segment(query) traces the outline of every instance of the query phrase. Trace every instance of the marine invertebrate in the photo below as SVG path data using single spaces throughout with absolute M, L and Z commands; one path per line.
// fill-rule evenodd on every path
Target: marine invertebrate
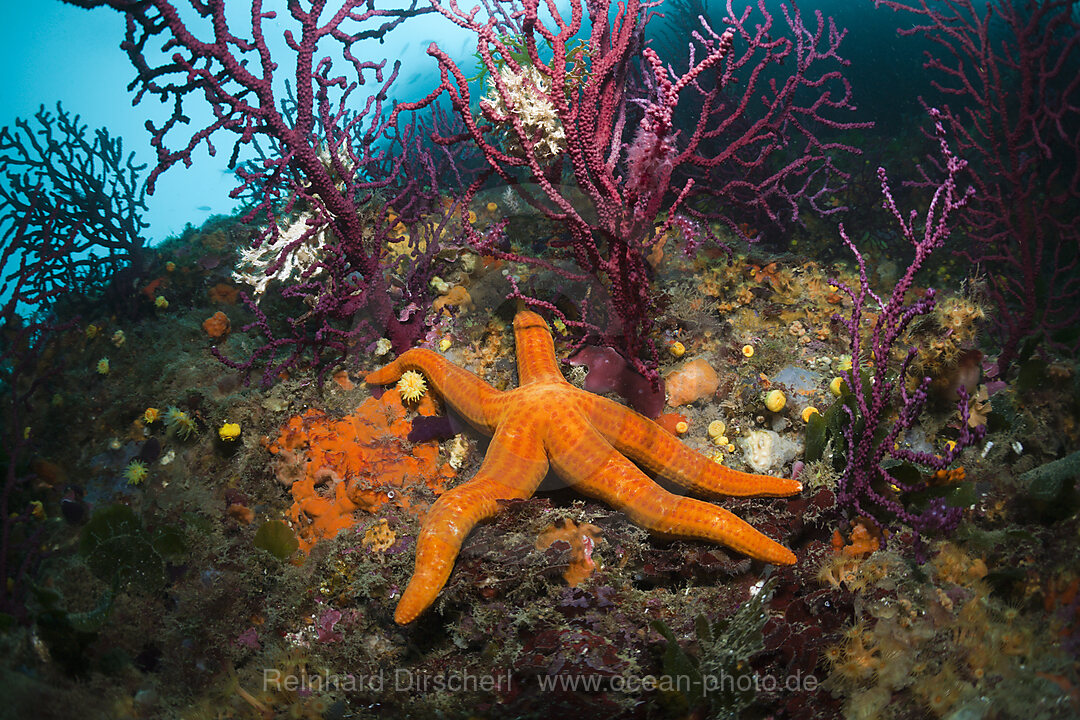
M 834 552 L 847 557 L 858 558 L 872 553 L 880 549 L 880 540 L 863 522 L 857 522 L 851 530 L 847 544 L 839 530 L 835 530 L 831 542 Z
M 361 542 L 363 546 L 375 552 L 384 552 L 392 546 L 396 540 L 396 533 L 390 529 L 386 518 L 381 518 L 366 530 Z
M 148 477 L 148 468 L 145 462 L 135 459 L 130 462 L 125 468 L 123 476 L 129 485 L 139 485 Z
M 727 511 L 711 504 L 666 492 L 623 455 L 634 457 L 646 468 L 698 494 L 788 496 L 802 490 L 798 481 L 753 475 L 725 468 L 688 448 L 658 425 L 620 404 L 576 388 L 565 381 L 558 369 L 551 332 L 541 316 L 521 309 L 513 320 L 520 387 L 501 393 L 476 376 L 428 350 L 414 348 L 364 379 L 371 384 L 392 384 L 407 370 L 421 370 L 441 398 L 469 423 L 493 437 L 482 467 L 471 480 L 443 494 L 425 517 L 417 545 L 415 571 L 395 611 L 395 621 L 402 625 L 412 621 L 432 604 L 448 578 L 463 541 L 477 523 L 498 513 L 501 500 L 531 497 L 550 467 L 580 491 L 626 511 L 634 521 L 659 533 L 714 541 L 756 558 L 778 564 L 794 564 L 795 554 Z
M 218 435 L 221 440 L 228 442 L 232 442 L 239 438 L 241 431 L 241 426 L 237 423 L 224 422 L 218 430 Z
M 1002 376 L 1016 358 L 1025 336 L 1043 333 L 1076 351 L 1079 342 L 1071 332 L 1080 317 L 1080 214 L 1074 210 L 1080 195 L 1076 172 L 1080 159 L 1076 128 L 1080 120 L 1080 87 L 1075 70 L 1080 57 L 1080 21 L 1072 3 L 962 0 L 942 4 L 901 0 L 875 0 L 875 4 L 905 13 L 899 35 L 921 35 L 929 41 L 924 67 L 933 73 L 933 87 L 950 99 L 940 117 L 956 138 L 958 152 L 971 163 L 962 172 L 976 190 L 972 201 L 959 212 L 972 230 L 957 252 L 972 265 L 986 267 L 990 296 L 996 308 L 993 318 L 1004 345 L 997 361 Z M 925 174 L 921 184 L 930 188 L 938 184 Z M 931 162 L 939 172 L 942 164 L 931 157 Z
M 227 315 L 223 311 L 218 311 L 203 321 L 202 327 L 209 337 L 215 339 L 219 339 L 227 335 L 230 329 L 230 321 Z
M 765 394 L 764 403 L 767 409 L 772 412 L 780 412 L 786 405 L 786 397 L 782 390 L 774 389 Z
M 713 420 L 707 427 L 707 434 L 718 444 L 726 445 L 726 442 L 720 442 L 720 438 L 725 438 L 725 434 L 727 427 L 725 423 L 721 420 Z
M 357 512 L 374 512 L 387 503 L 415 512 L 422 512 L 429 504 L 431 495 L 441 493 L 446 482 L 457 474 L 449 462 L 441 462 L 438 442 L 431 441 L 411 443 L 406 439 L 411 429 L 410 410 L 403 405 L 399 392 L 393 388 L 377 398 L 366 399 L 353 413 L 340 418 L 334 418 L 314 409 L 289 419 L 267 449 L 275 456 L 274 466 L 278 479 L 289 488 L 294 501 L 288 512 L 302 549 L 307 552 L 320 540 L 335 537 L 339 531 L 354 526 Z M 436 411 L 429 395 L 425 395 L 415 406 L 420 416 L 431 416 Z
M 572 366 L 586 365 L 588 371 L 583 384 L 585 390 L 596 393 L 614 392 L 626 400 L 629 405 L 647 417 L 654 419 L 661 415 L 665 402 L 665 384 L 662 380 L 658 388 L 654 388 L 651 382 L 612 347 L 586 346 L 566 360 Z
M 423 331 L 430 281 L 438 261 L 438 232 L 424 231 L 429 241 L 407 245 L 407 259 L 391 267 L 389 244 L 398 219 L 420 221 L 437 201 L 445 162 L 437 164 L 426 144 L 431 132 L 401 117 L 435 100 L 413 104 L 389 102 L 400 65 L 364 57 L 361 40 L 382 38 L 409 18 L 434 11 L 415 2 L 406 7 L 378 8 L 368 0 L 290 3 L 287 10 L 271 11 L 258 1 L 232 15 L 222 2 L 159 0 L 71 0 L 72 5 L 113 8 L 127 20 L 122 46 L 135 70 L 135 103 L 151 98 L 169 108 L 171 115 L 149 128 L 158 160 L 147 181 L 151 193 L 160 174 L 179 164 L 190 164 L 197 148 L 214 154 L 223 138 L 233 152 L 230 162 L 241 182 L 230 195 L 246 202 L 245 222 L 258 222 L 262 228 L 251 249 L 263 264 L 262 281 L 290 266 L 296 272 L 280 294 L 297 313 L 276 328 L 255 310 L 255 301 L 243 296 L 257 318 L 245 328 L 259 330 L 267 340 L 241 363 L 214 354 L 231 367 L 247 371 L 263 363 L 266 386 L 308 352 L 322 369 L 384 333 L 399 350 L 411 345 Z M 286 95 L 282 91 L 284 75 L 291 81 Z M 440 157 L 456 160 L 445 147 Z M 459 172 L 453 181 L 468 185 Z M 449 229 L 448 218 L 437 230 Z
M 769 472 L 781 466 L 795 457 L 802 449 L 802 443 L 789 437 L 780 436 L 777 432 L 770 430 L 753 430 L 748 432 L 739 439 L 739 445 L 744 449 L 746 463 L 755 471 L 761 473 Z
M 544 550 L 559 542 L 568 544 L 570 548 L 569 562 L 562 576 L 570 586 L 576 586 L 590 576 L 597 566 L 592 556 L 595 545 L 601 536 L 601 528 L 589 523 L 578 523 L 573 520 L 562 520 L 547 527 L 538 535 L 535 546 L 539 550 Z
M 690 404 L 700 399 L 709 397 L 716 392 L 720 382 L 717 373 L 705 359 L 698 357 L 664 376 L 668 405 L 675 407 Z
M 139 176 L 146 166 L 135 163 L 135 152 L 125 154 L 122 141 L 103 128 L 88 133 L 88 127 L 57 103 L 54 116 L 43 104 L 34 117 L 35 123 L 17 117 L 13 126 L 0 128 L 0 174 L 6 181 L 0 185 L 0 267 L 6 270 L 0 281 L 0 297 L 7 297 L 15 288 L 15 275 L 22 275 L 19 299 L 30 312 L 47 310 L 61 296 L 103 289 L 115 312 L 130 312 L 138 305 L 130 302 L 130 285 L 143 269 L 145 249 L 143 236 L 146 187 Z M 87 340 L 96 336 L 104 329 L 96 324 L 85 327 Z M 21 264 L 22 272 L 7 274 Z M 122 273 L 127 284 L 118 283 Z
M 532 207 L 566 229 L 553 247 L 566 250 L 579 269 L 559 273 L 573 282 L 599 283 L 609 300 L 604 307 L 611 319 L 599 325 L 587 318 L 566 323 L 618 348 L 625 358 L 656 385 L 658 352 L 651 334 L 657 312 L 648 256 L 673 227 L 682 229 L 691 243 L 716 234 L 685 214 L 704 215 L 707 208 L 752 205 L 754 211 L 779 221 L 778 205 L 797 217 L 797 198 L 816 198 L 820 181 L 833 175 L 826 146 L 815 138 L 806 119 L 834 128 L 851 127 L 825 116 L 838 109 L 851 110 L 846 82 L 839 71 L 819 71 L 823 64 L 837 60 L 842 34 L 818 12 L 816 31 L 807 30 L 797 6 L 784 7 L 787 34 L 778 32 L 764 3 L 737 12 L 729 1 L 725 20 L 731 27 L 716 30 L 704 21 L 694 34 L 689 67 L 676 73 L 645 42 L 645 27 L 656 9 L 649 1 L 629 0 L 614 7 L 600 0 L 571 0 L 568 9 L 538 2 L 494 1 L 481 13 L 453 2 L 431 2 L 439 14 L 476 35 L 478 54 L 490 84 L 478 119 L 467 76 L 444 49 L 432 43 L 427 52 L 439 62 L 444 90 L 465 127 L 462 133 L 481 151 L 490 169 Z M 466 228 L 467 238 L 487 255 L 527 262 L 548 263 L 498 249 L 493 239 Z M 766 170 L 792 136 L 799 136 L 798 159 Z M 566 193 L 559 179 L 566 170 L 573 174 L 577 194 Z M 487 179 L 481 177 L 468 188 L 463 203 L 470 204 Z M 766 85 L 762 79 L 783 63 L 783 80 Z M 554 309 L 547 301 L 514 292 L 531 306 Z M 694 108 L 694 119 L 679 128 L 679 112 Z M 689 208 L 687 199 L 695 194 L 711 196 Z M 724 214 L 720 220 L 739 233 L 737 222 Z M 582 27 L 591 27 L 583 44 L 576 43 Z
M 940 114 L 932 110 L 941 154 L 949 174 L 933 193 L 922 228 L 917 227 L 915 210 L 905 217 L 895 203 L 884 168 L 877 169 L 885 208 L 894 219 L 905 241 L 913 248 L 914 257 L 886 300 L 880 297 L 871 289 L 864 258 L 840 224 L 840 237 L 855 256 L 860 279 L 857 291 L 838 280 L 834 282 L 852 301 L 851 317 L 835 316 L 847 329 L 851 344 L 852 369 L 843 373 L 847 393 L 840 401 L 848 421 L 842 432 L 846 443 L 847 465 L 838 488 L 837 499 L 853 513 L 862 516 L 893 517 L 908 524 L 916 532 L 915 555 L 922 560 L 922 532 L 953 530 L 960 521 L 961 508 L 948 506 L 943 498 L 936 498 L 920 509 L 905 507 L 902 496 L 925 485 L 903 480 L 895 467 L 904 463 L 934 471 L 948 468 L 964 448 L 978 441 L 985 433 L 985 427 L 969 428 L 968 393 L 961 387 L 957 407 L 962 426 L 955 445 L 941 455 L 902 448 L 900 440 L 917 423 L 927 401 L 931 377 L 924 377 L 910 390 L 905 379 L 918 350 L 912 346 L 896 369 L 892 364 L 896 349 L 914 318 L 930 313 L 935 305 L 935 294 L 931 288 L 920 298 L 907 302 L 916 274 L 933 252 L 943 246 L 951 231 L 950 222 L 953 214 L 965 207 L 974 190 L 959 191 L 957 180 L 967 163 L 953 154 L 947 142 Z M 864 351 L 863 319 L 870 300 L 878 311 Z M 890 407 L 896 410 L 895 420 L 891 418 Z
M 192 417 L 186 412 L 181 410 L 175 406 L 170 406 L 166 411 L 163 421 L 167 429 L 173 432 L 180 438 L 184 440 L 188 439 L 197 432 L 196 424 Z
M 566 148 L 566 135 L 555 108 L 548 96 L 551 90 L 550 79 L 531 64 L 524 64 L 517 70 L 507 64 L 500 68 L 498 80 L 489 74 L 487 95 L 480 101 L 482 109 L 490 117 L 503 119 L 504 137 L 509 152 L 523 158 L 529 150 L 533 152 L 540 161 L 549 161 L 558 157 Z M 516 137 L 511 116 L 515 117 L 532 142 L 527 150 Z
M 396 386 L 397 389 L 400 394 L 402 399 L 410 403 L 418 401 L 425 393 L 427 388 L 425 381 L 422 375 L 414 371 L 408 371 L 403 373 Z

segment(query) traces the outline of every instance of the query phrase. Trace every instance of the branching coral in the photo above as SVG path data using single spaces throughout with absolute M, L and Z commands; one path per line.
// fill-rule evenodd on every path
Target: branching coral
M 143 263 L 143 237 L 146 188 L 139 176 L 145 166 L 136 164 L 133 152 L 125 155 L 121 138 L 111 136 L 105 127 L 89 133 L 87 126 L 57 103 L 55 116 L 42 106 L 35 116 L 35 123 L 17 117 L 14 127 L 0 128 L 0 219 L 0 268 L 6 277 L 0 278 L 0 296 L 6 297 L 18 288 L 22 308 L 47 309 L 57 298 L 73 293 L 106 288 L 122 273 L 138 273 Z M 127 295 L 115 298 L 117 310 L 130 309 Z
M 906 433 L 916 425 L 927 401 L 931 377 L 925 377 L 910 391 L 906 384 L 906 377 L 918 350 L 911 347 L 895 372 L 892 360 L 914 318 L 929 314 L 936 305 L 932 288 L 922 297 L 907 303 L 917 273 L 933 252 L 943 246 L 951 231 L 950 220 L 955 213 L 965 207 L 974 190 L 959 191 L 957 179 L 967 163 L 951 153 L 939 113 L 933 111 L 942 158 L 949 174 L 933 195 L 921 229 L 914 210 L 906 218 L 894 200 L 884 168 L 879 168 L 884 207 L 896 221 L 906 242 L 914 249 L 914 258 L 887 298 L 881 298 L 870 287 L 864 259 L 841 225 L 841 238 L 856 257 L 860 281 L 857 291 L 837 280 L 838 287 L 852 300 L 851 318 L 836 317 L 849 331 L 854 367 L 844 375 L 851 394 L 845 397 L 842 408 L 849 418 L 843 432 L 847 453 L 847 466 L 839 486 L 838 501 L 855 513 L 888 522 L 893 518 L 908 524 L 916 532 L 916 556 L 922 557 L 921 533 L 954 530 L 960 519 L 961 508 L 948 506 L 941 497 L 933 500 L 916 512 L 902 503 L 902 495 L 924 488 L 924 484 L 905 482 L 893 466 L 905 463 L 935 471 L 949 467 L 964 448 L 981 440 L 986 427 L 968 428 L 968 395 L 961 387 L 958 406 L 962 427 L 956 442 L 941 455 L 904 448 L 900 445 Z M 863 323 L 867 313 L 876 313 L 869 341 L 864 346 Z M 891 409 L 895 408 L 897 417 L 891 422 Z

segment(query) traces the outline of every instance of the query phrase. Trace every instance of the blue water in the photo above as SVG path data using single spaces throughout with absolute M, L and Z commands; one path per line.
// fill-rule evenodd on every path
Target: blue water
M 155 164 L 145 124 L 148 118 L 163 121 L 165 108 L 150 100 L 132 108 L 133 94 L 126 89 L 135 74 L 120 46 L 125 26 L 120 14 L 108 9 L 85 10 L 52 0 L 23 3 L 9 0 L 0 4 L 0 72 L 8 81 L 0 84 L 0 125 L 11 125 L 16 118 L 31 118 L 42 104 L 52 109 L 58 101 L 92 128 L 107 126 L 142 163 Z M 812 26 L 814 9 L 835 17 L 838 27 L 850 29 L 842 45 L 842 54 L 853 61 L 845 73 L 852 83 L 861 118 L 889 126 L 908 121 L 916 123 L 923 121 L 917 95 L 927 90 L 921 70 L 923 40 L 896 36 L 896 16 L 888 10 L 875 10 L 870 2 L 822 2 L 801 4 L 808 26 Z M 182 231 L 187 223 L 197 226 L 212 214 L 230 212 L 236 205 L 228 196 L 236 181 L 226 168 L 231 140 L 220 137 L 217 157 L 209 157 L 203 145 L 196 151 L 191 168 L 175 168 L 160 179 L 156 192 L 148 201 L 146 238 L 151 245 Z M 470 34 L 436 14 L 415 18 L 387 36 L 382 44 L 369 40 L 364 46 L 372 59 L 400 59 L 403 66 L 394 91 L 403 101 L 419 98 L 437 86 L 438 72 L 434 61 L 425 51 L 434 41 L 464 68 L 472 69 L 475 40 Z M 246 18 L 246 3 L 230 0 L 227 7 L 235 10 L 239 28 Z M 282 50 L 281 30 L 268 23 L 268 37 Z M 708 5 L 714 18 L 723 15 L 723 4 L 715 1 Z M 784 29 L 776 0 L 765 5 L 777 15 L 778 29 Z M 285 11 L 283 0 L 270 0 L 263 7 Z M 664 27 L 662 20 L 650 25 L 651 35 Z M 392 7 L 395 3 L 379 3 L 379 7 Z

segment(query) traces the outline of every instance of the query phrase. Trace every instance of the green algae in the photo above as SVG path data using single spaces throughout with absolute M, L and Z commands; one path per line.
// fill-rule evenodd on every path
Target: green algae
M 283 561 L 292 556 L 299 549 L 299 544 L 292 530 L 282 520 L 268 520 L 256 532 L 253 542 L 255 547 L 266 551 Z

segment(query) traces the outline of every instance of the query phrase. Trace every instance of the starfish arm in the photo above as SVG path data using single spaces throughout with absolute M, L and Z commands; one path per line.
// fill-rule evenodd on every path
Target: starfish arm
M 490 435 L 495 432 L 498 417 L 501 413 L 504 403 L 501 392 L 496 390 L 473 373 L 455 365 L 441 355 L 427 349 L 415 348 L 407 351 L 389 364 L 368 374 L 365 378 L 365 383 L 382 385 L 396 382 L 406 370 L 415 370 L 423 373 L 437 394 L 453 409 L 475 427 Z
M 593 426 L 621 453 L 630 457 L 643 467 L 695 493 L 703 495 L 758 496 L 780 497 L 794 495 L 802 490 L 802 484 L 795 480 L 747 473 L 728 468 L 693 450 L 658 424 L 627 407 L 601 396 L 585 394 L 586 412 Z
M 565 384 L 555 356 L 553 339 L 546 323 L 538 314 L 528 311 L 519 311 L 514 320 L 514 329 L 519 381 L 519 386 L 537 383 L 554 383 Z
M 756 559 L 780 565 L 794 564 L 797 560 L 791 551 L 758 531 L 741 519 L 726 510 L 702 501 L 674 495 L 661 488 L 618 452 L 596 431 L 583 418 L 555 438 L 549 438 L 547 446 L 553 468 L 574 485 L 575 489 L 627 513 L 634 522 L 658 533 L 686 538 L 707 540 L 722 544 Z
M 533 427 L 514 424 L 501 426 L 491 442 L 483 465 L 472 479 L 444 493 L 432 506 L 425 517 L 417 543 L 414 573 L 396 608 L 394 621 L 402 625 L 409 623 L 426 610 L 434 601 L 449 577 L 463 541 L 476 524 L 493 516 L 499 511 L 499 500 L 530 498 L 548 470 L 548 459 Z

